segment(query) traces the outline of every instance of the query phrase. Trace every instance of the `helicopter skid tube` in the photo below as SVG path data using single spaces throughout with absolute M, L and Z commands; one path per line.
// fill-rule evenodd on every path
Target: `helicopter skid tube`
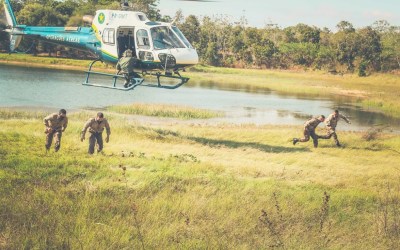
M 133 78 L 132 77 L 131 82 L 128 87 L 120 87 L 116 86 L 116 82 L 118 78 L 122 78 L 125 79 L 125 77 L 121 75 L 117 75 L 99 72 L 90 71 L 86 71 L 87 75 L 88 73 L 87 81 L 86 81 L 81 85 L 89 86 L 105 88 L 120 90 L 122 90 L 126 91 L 131 90 L 138 86 L 142 84 L 144 80 L 143 78 Z M 89 74 L 94 74 L 98 75 L 109 76 L 113 78 L 113 84 L 110 86 L 98 84 L 88 83 Z
M 158 88 L 171 89 L 175 89 L 181 86 L 189 81 L 189 78 L 183 77 L 177 72 L 178 76 L 164 74 L 158 73 L 160 72 L 155 73 L 151 73 L 143 72 L 142 75 L 149 75 L 157 77 L 157 83 L 155 84 L 147 83 L 143 84 L 144 80 L 143 78 L 131 78 L 131 82 L 128 87 L 117 87 L 117 79 L 120 78 L 126 79 L 123 75 L 116 74 L 112 74 L 100 72 L 92 71 L 92 66 L 97 62 L 102 60 L 99 59 L 92 62 L 89 67 L 88 71 L 84 71 L 88 74 L 87 75 L 86 81 L 82 83 L 82 85 L 89 86 L 107 88 L 111 89 L 124 90 L 124 91 L 131 90 L 140 85 L 141 86 Z M 89 79 L 91 74 L 100 75 L 114 78 L 112 85 L 105 85 L 89 83 Z M 160 78 L 164 78 L 177 79 L 181 81 L 176 84 L 168 84 L 162 85 Z
M 120 90 L 126 91 L 131 90 L 138 86 L 142 84 L 144 80 L 143 78 L 131 78 L 131 83 L 127 86 L 129 87 L 118 87 L 116 84 L 118 78 L 122 78 L 125 79 L 124 75 L 106 73 L 93 71 L 91 70 L 94 63 L 95 63 L 102 60 L 99 59 L 92 62 L 91 63 L 89 67 L 88 71 L 84 71 L 87 73 L 87 77 L 85 82 L 81 85 L 89 86 L 105 88 Z M 91 74 L 106 76 L 112 77 L 113 79 L 113 83 L 111 86 L 98 84 L 89 83 L 89 79 Z
M 158 73 L 146 73 L 149 75 L 156 76 L 157 78 L 157 84 L 143 84 L 140 86 L 151 87 L 168 89 L 175 89 L 179 87 L 188 82 L 190 78 L 180 76 L 165 75 Z M 160 79 L 162 77 L 175 79 L 179 79 L 180 81 L 180 82 L 174 85 L 162 85 Z

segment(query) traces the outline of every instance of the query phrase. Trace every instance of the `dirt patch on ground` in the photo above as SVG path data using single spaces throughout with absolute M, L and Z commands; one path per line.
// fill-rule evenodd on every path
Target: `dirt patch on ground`
M 343 90 L 338 90 L 338 94 L 345 96 L 353 97 L 364 98 L 368 97 L 368 92 L 359 90 L 345 90 L 341 89 Z
M 396 75 L 400 75 L 400 70 L 395 70 L 391 72 L 392 74 Z

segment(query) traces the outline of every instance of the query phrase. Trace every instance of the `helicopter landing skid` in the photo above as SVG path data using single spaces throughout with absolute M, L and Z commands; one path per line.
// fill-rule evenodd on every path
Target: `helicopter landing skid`
M 128 86 L 121 87 L 117 86 L 117 82 L 118 78 L 125 79 L 125 76 L 118 74 L 112 74 L 100 72 L 92 71 L 92 67 L 96 62 L 101 61 L 100 59 L 92 62 L 89 67 L 88 71 L 84 71 L 87 73 L 86 81 L 82 83 L 82 85 L 89 86 L 106 88 L 120 90 L 125 90 L 123 91 L 131 90 L 138 86 L 151 87 L 169 89 L 175 89 L 181 86 L 189 81 L 189 78 L 181 76 L 178 71 L 174 72 L 178 76 L 172 75 L 172 73 L 168 73 L 163 74 L 159 72 L 155 73 L 142 72 L 142 76 L 149 75 L 157 77 L 157 84 L 148 83 L 144 83 L 144 78 L 131 78 Z M 89 83 L 89 79 L 91 74 L 100 75 L 114 78 L 112 85 L 105 85 Z M 177 79 L 181 81 L 175 84 L 161 84 L 160 78 Z
M 147 73 L 145 74 L 151 75 L 157 77 L 157 84 L 143 84 L 140 86 L 151 87 L 169 89 L 175 89 L 179 87 L 188 82 L 190 78 L 184 77 L 183 77 L 178 73 L 177 72 L 178 76 L 168 75 L 169 74 L 153 73 Z M 160 78 L 166 78 L 175 79 L 179 79 L 180 81 L 179 83 L 172 85 L 165 85 L 161 84 Z
M 87 73 L 87 77 L 85 82 L 81 85 L 89 86 L 105 88 L 120 90 L 122 90 L 126 91 L 131 90 L 138 86 L 142 84 L 144 80 L 143 78 L 132 78 L 130 79 L 130 83 L 126 86 L 122 87 L 118 87 L 117 84 L 117 79 L 120 78 L 125 79 L 125 76 L 117 74 L 112 74 L 100 72 L 93 71 L 91 70 L 94 63 L 102 60 L 95 60 L 90 64 L 89 69 L 88 71 L 84 71 Z M 111 86 L 98 84 L 89 83 L 89 79 L 91 74 L 106 76 L 112 77 L 113 79 L 113 83 Z
M 130 83 L 125 87 L 118 87 L 116 83 L 118 78 L 126 79 L 125 78 L 125 77 L 121 75 L 109 74 L 100 72 L 96 72 L 90 71 L 92 72 L 87 71 L 86 73 L 88 74 L 87 79 L 82 85 L 89 86 L 106 88 L 126 91 L 131 90 L 138 86 L 142 84 L 144 80 L 143 78 L 132 78 L 130 79 Z M 109 76 L 113 78 L 113 83 L 111 86 L 98 84 L 89 83 L 88 80 L 90 74 L 94 74 L 98 75 Z

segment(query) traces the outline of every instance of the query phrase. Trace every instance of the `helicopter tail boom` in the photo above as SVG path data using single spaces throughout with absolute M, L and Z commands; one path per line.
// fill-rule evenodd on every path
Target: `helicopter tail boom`
M 16 18 L 12 9 L 12 7 L 9 0 L 4 0 L 4 6 L 6 17 L 7 22 L 8 26 L 13 27 L 17 26 L 18 25 L 16 19 Z

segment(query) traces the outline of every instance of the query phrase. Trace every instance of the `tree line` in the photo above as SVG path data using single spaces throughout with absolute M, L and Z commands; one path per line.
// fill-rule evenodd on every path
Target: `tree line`
M 133 9 L 146 13 L 151 20 L 172 21 L 179 27 L 198 52 L 202 63 L 215 66 L 249 68 L 291 69 L 296 68 L 320 69 L 335 73 L 357 72 L 361 77 L 373 72 L 386 72 L 400 69 L 400 26 L 392 25 L 383 20 L 376 21 L 369 26 L 356 29 L 349 21 L 341 21 L 336 25 L 337 31 L 333 32 L 327 28 L 321 28 L 300 23 L 294 26 L 282 28 L 275 24 L 267 24 L 262 28 L 250 27 L 245 17 L 242 17 L 238 20 L 232 20 L 226 16 L 205 16 L 201 18 L 191 15 L 185 17 L 181 10 L 177 11 L 174 17 L 162 16 L 157 6 L 159 0 L 133 0 Z M 109 0 L 67 0 L 63 1 L 49 0 L 12 0 L 12 4 L 19 23 L 29 25 L 52 26 L 83 26 L 82 15 L 94 15 L 96 9 L 120 9 L 120 2 Z M 44 51 L 55 50 L 54 46 L 39 43 L 38 50 Z M 8 39 L 4 32 L 0 32 L 0 40 L 4 50 Z

